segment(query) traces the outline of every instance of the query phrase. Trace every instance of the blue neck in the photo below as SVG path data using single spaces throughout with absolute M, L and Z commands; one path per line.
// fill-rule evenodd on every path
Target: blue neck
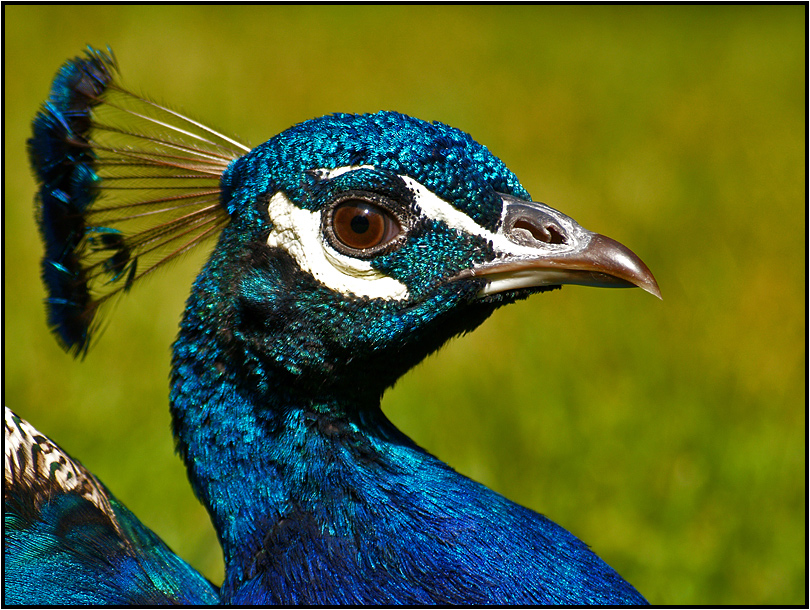
M 218 369 L 216 359 L 179 362 L 176 366 L 172 397 L 175 431 L 195 489 L 211 515 L 223 549 L 227 572 L 223 590 L 234 592 L 262 569 L 263 558 L 275 545 L 271 539 L 284 523 L 307 514 L 311 528 L 332 536 L 353 537 L 358 497 L 369 498 L 380 483 L 381 472 L 398 486 L 412 484 L 407 474 L 435 461 L 395 429 L 375 405 L 358 410 L 358 405 L 324 404 L 293 396 L 255 395 L 238 380 Z M 178 354 L 203 352 L 200 342 L 180 340 L 175 347 Z
M 357 321 L 358 311 L 334 306 L 328 317 L 333 326 L 320 327 L 324 320 L 305 316 L 324 310 L 316 301 L 318 285 L 303 285 L 306 277 L 283 278 L 290 267 L 248 244 L 257 239 L 241 227 L 225 228 L 214 256 L 196 281 L 174 348 L 171 400 L 174 432 L 194 489 L 210 513 L 223 549 L 226 572 L 221 594 L 222 603 L 252 604 L 471 603 L 641 603 L 644 599 L 575 537 L 541 516 L 460 475 L 410 441 L 385 418 L 379 408 L 381 393 L 409 368 L 454 335 L 477 326 L 495 306 L 466 307 L 467 317 L 453 316 L 454 299 L 463 298 L 457 288 L 400 313 L 383 309 L 350 327 L 335 315 Z M 386 332 L 382 348 L 375 333 Z M 291 297 L 290 284 L 299 288 Z
M 174 432 L 195 491 L 210 513 L 223 549 L 226 571 L 222 600 L 235 601 L 240 588 L 258 579 L 264 594 L 284 587 L 267 583 L 263 573 L 278 567 L 279 561 L 268 561 L 268 556 L 290 546 L 290 535 L 299 540 L 301 548 L 307 548 L 310 539 L 354 543 L 363 528 L 371 526 L 391 498 L 380 497 L 381 489 L 413 497 L 427 485 L 415 473 L 443 472 L 458 476 L 403 435 L 382 414 L 379 404 L 383 387 L 344 389 L 328 388 L 295 374 L 297 365 L 279 354 L 256 352 L 250 343 L 253 332 L 240 330 L 246 323 L 239 307 L 225 307 L 227 286 L 234 284 L 224 266 L 213 259 L 195 283 L 174 348 L 171 400 Z M 259 595 L 241 601 L 283 601 Z M 337 555 L 357 556 L 356 547 Z M 297 557 L 288 557 L 279 563 L 296 563 Z

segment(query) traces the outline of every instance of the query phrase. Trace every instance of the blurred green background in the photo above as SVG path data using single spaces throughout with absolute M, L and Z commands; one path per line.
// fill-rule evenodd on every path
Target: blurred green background
M 82 363 L 63 354 L 45 327 L 38 267 L 41 248 L 33 217 L 33 191 L 24 148 L 31 120 L 60 64 L 89 44 L 113 47 L 127 85 L 257 145 L 293 123 L 326 113 L 395 110 L 462 128 L 504 160 L 533 195 L 636 250 L 655 273 L 665 298 L 662 302 L 639 290 L 603 290 L 569 287 L 500 310 L 474 334 L 455 341 L 407 375 L 385 399 L 386 413 L 416 440 L 457 469 L 548 516 L 582 538 L 655 604 L 806 604 L 805 320 L 805 6 L 534 7 L 331 7 L 5 6 L 5 142 L 4 257 L 5 402 L 86 464 L 151 528 L 216 583 L 222 580 L 221 558 L 207 515 L 194 498 L 170 438 L 167 399 L 170 347 L 191 282 L 207 254 L 199 251 L 152 279 L 114 307 L 104 338 Z

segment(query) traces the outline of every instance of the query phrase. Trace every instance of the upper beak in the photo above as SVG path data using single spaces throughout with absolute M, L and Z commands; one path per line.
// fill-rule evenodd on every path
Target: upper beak
M 661 299 L 661 293 L 653 274 L 639 257 L 619 242 L 600 234 L 587 231 L 569 217 L 545 204 L 521 200 L 503 193 L 504 207 L 501 226 L 497 233 L 504 238 L 493 242 L 497 258 L 468 270 L 470 275 L 487 279 L 487 283 L 481 291 L 481 295 L 494 294 L 508 290 L 549 285 L 572 284 L 607 287 L 639 287 Z

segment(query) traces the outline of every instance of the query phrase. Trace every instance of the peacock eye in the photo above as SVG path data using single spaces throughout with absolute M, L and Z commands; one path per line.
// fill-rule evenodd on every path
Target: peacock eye
M 388 210 L 371 202 L 360 199 L 348 199 L 343 201 L 332 210 L 331 217 L 331 232 L 340 244 L 351 251 L 360 251 L 355 254 L 367 255 L 376 253 L 397 238 L 401 234 L 402 229 L 396 217 Z

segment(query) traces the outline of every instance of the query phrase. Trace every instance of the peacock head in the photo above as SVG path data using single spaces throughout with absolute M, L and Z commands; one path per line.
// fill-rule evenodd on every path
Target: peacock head
M 367 115 L 331 115 L 297 124 L 231 163 L 222 177 L 222 202 L 231 219 L 196 290 L 211 291 L 207 300 L 219 313 L 224 347 L 241 367 L 256 362 L 262 374 L 269 368 L 285 370 L 290 377 L 288 384 L 331 395 L 343 393 L 356 398 L 361 387 L 376 397 L 405 371 L 455 335 L 472 330 L 501 305 L 567 283 L 601 286 L 639 286 L 656 295 L 659 291 L 650 271 L 631 251 L 609 238 L 587 231 L 570 218 L 549 206 L 531 201 L 529 195 L 503 163 L 464 132 L 440 123 L 430 123 L 393 112 Z

